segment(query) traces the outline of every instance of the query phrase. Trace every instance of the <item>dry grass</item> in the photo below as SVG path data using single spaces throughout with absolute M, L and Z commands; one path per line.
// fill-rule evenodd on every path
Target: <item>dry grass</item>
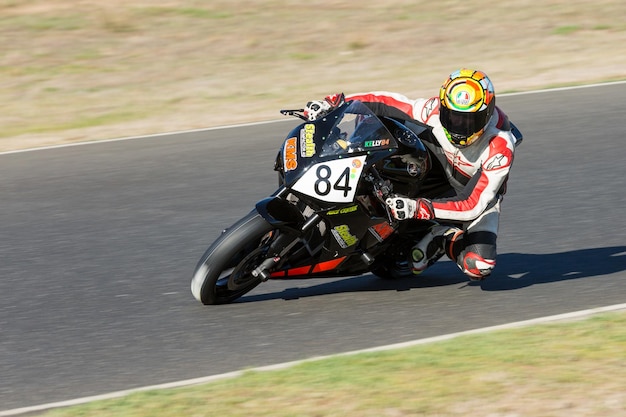
M 488 72 L 500 92 L 626 78 L 626 54 L 619 53 L 626 42 L 626 4 L 621 0 L 546 0 L 542 2 L 505 0 L 490 3 L 488 8 L 477 1 L 378 1 L 316 0 L 308 1 L 170 0 L 102 1 L 89 0 L 0 0 L 0 37 L 3 41 L 0 57 L 0 151 L 47 144 L 89 140 L 199 128 L 279 118 L 278 108 L 301 106 L 305 101 L 337 91 L 393 90 L 412 96 L 431 96 L 448 73 L 460 66 L 478 67 Z

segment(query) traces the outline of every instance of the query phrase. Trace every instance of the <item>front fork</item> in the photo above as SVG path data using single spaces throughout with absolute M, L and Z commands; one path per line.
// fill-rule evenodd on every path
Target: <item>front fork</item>
M 266 221 L 281 232 L 277 238 L 270 245 L 268 252 L 269 257 L 263 261 L 260 265 L 251 272 L 252 276 L 260 278 L 263 281 L 267 281 L 270 277 L 270 272 L 272 268 L 276 267 L 295 245 L 299 243 L 303 236 L 314 227 L 317 226 L 322 219 L 319 214 L 313 213 L 310 217 L 305 218 L 302 212 L 293 204 L 286 200 L 289 190 L 283 187 L 277 191 L 274 195 L 260 201 L 256 205 L 256 210 Z
M 315 213 L 308 218 L 300 229 L 300 231 L 294 238 L 294 233 L 290 233 L 293 229 L 283 234 L 280 234 L 276 240 L 271 244 L 269 252 L 274 254 L 274 255 L 266 259 L 256 268 L 251 273 L 253 276 L 259 278 L 264 282 L 270 278 L 270 270 L 278 264 L 283 258 L 300 240 L 303 235 L 318 224 L 322 219 L 320 215 Z

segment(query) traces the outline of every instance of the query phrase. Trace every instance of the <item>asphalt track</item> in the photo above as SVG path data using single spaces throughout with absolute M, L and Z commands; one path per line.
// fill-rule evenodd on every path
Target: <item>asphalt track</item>
M 0 412 L 13 409 L 349 351 L 626 302 L 626 231 L 624 225 L 626 161 L 626 83 L 504 96 L 497 101 L 526 136 L 518 149 L 501 218 L 498 265 L 492 277 L 480 285 L 470 284 L 451 262 L 440 262 L 419 278 L 388 282 L 367 276 L 327 280 L 276 281 L 265 284 L 230 306 L 203 306 L 191 297 L 189 283 L 195 263 L 220 230 L 248 212 L 255 202 L 275 190 L 276 178 L 272 168 L 276 151 L 295 120 L 5 154 L 0 157 Z

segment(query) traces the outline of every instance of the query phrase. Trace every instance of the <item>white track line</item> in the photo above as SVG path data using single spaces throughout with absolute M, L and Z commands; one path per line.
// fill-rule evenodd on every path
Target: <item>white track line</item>
M 523 327 L 559 321 L 580 320 L 596 314 L 622 310 L 626 310 L 626 303 L 561 314 L 477 329 L 449 334 L 406 342 L 353 351 L 332 355 L 315 357 L 303 360 L 289 362 L 254 368 L 244 371 L 237 371 L 216 375 L 185 380 L 162 384 L 142 387 L 99 395 L 80 398 L 58 402 L 26 407 L 10 410 L 0 411 L 0 417 L 13 416 L 26 413 L 39 412 L 55 408 L 73 406 L 99 400 L 107 400 L 126 396 L 130 394 L 151 390 L 178 388 L 238 377 L 249 371 L 258 372 L 285 369 L 303 363 L 370 352 L 379 352 L 450 340 L 462 336 Z
M 28 152 L 76 146 L 80 146 L 103 143 L 130 140 L 161 137 L 171 135 L 202 132 L 206 132 L 216 130 L 235 128 L 281 122 L 288 119 L 278 119 L 274 120 L 241 124 L 229 125 L 206 128 L 161 133 L 148 135 L 117 138 L 89 141 L 72 143 L 59 145 L 55 145 L 18 150 L 0 152 L 0 155 Z M 507 93 L 500 94 L 500 96 L 512 96 L 563 91 L 587 88 L 607 86 L 622 84 L 626 83 L 626 80 L 620 81 L 601 83 L 589 84 L 577 86 L 565 87 L 549 89 L 544 89 L 521 92 Z

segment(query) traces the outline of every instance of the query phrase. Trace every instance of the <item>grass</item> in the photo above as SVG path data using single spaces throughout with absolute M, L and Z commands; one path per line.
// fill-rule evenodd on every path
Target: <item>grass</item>
M 619 0 L 530 2 L 521 7 L 513 0 L 504 0 L 485 8 L 477 1 L 406 2 L 401 0 L 360 2 L 358 7 L 347 1 L 296 3 L 286 0 L 259 1 L 224 0 L 126 1 L 0 0 L 0 36 L 4 43 L 0 59 L 0 150 L 17 149 L 40 140 L 59 143 L 155 133 L 275 119 L 280 108 L 299 106 L 312 99 L 337 91 L 391 90 L 415 97 L 433 96 L 444 77 L 459 66 L 475 66 L 488 72 L 499 91 L 521 91 L 553 85 L 625 79 L 626 54 L 615 54 L 616 45 L 626 44 L 626 3 Z M 133 108 L 132 117 L 109 117 L 119 112 L 111 107 Z M 470 33 L 461 35 L 458 28 L 471 28 Z
M 112 400 L 94 402 L 79 406 L 54 410 L 45 414 L 46 417 L 116 417 L 243 416 L 302 417 L 337 416 L 347 417 L 388 416 L 542 416 L 588 416 L 617 417 L 626 414 L 626 312 L 597 315 L 582 321 L 550 324 L 482 334 L 462 336 L 452 340 L 404 349 L 344 356 L 307 362 L 279 371 L 248 371 L 239 377 L 214 383 L 175 389 L 147 391 Z
M 582 30 L 583 28 L 577 25 L 569 25 L 565 26 L 561 26 L 556 28 L 553 32 L 554 34 L 559 35 L 566 35 Z

